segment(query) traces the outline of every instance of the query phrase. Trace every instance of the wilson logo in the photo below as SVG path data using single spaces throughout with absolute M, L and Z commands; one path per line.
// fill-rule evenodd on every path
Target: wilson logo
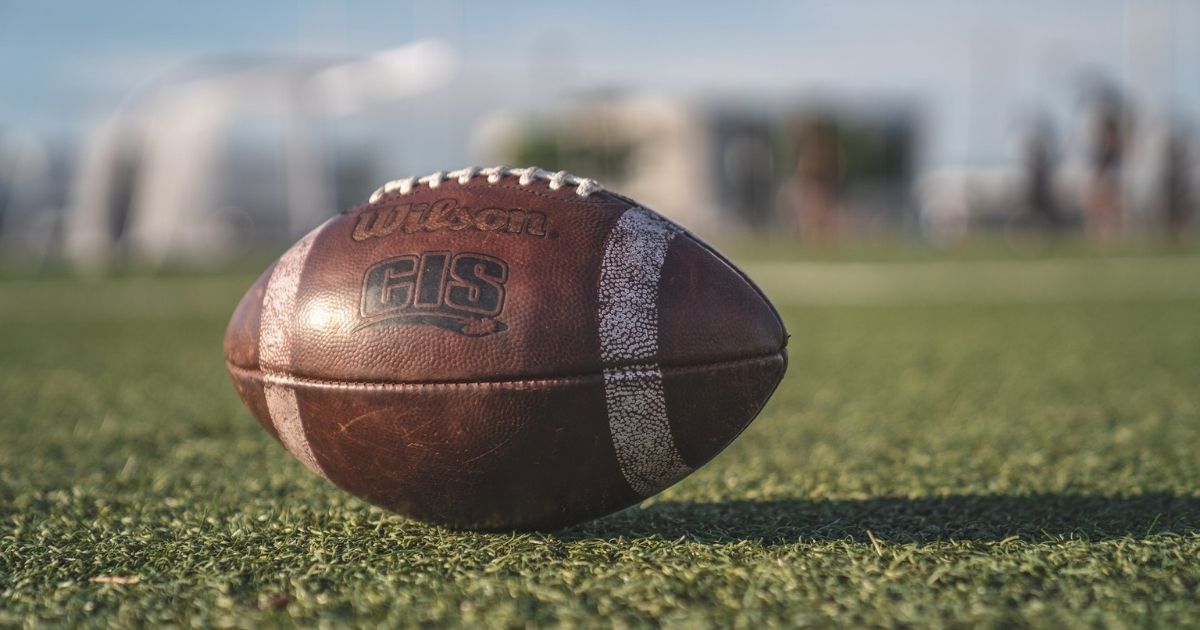
M 477 253 L 463 253 L 455 255 L 445 251 L 434 251 L 388 259 L 373 265 L 365 274 L 361 308 L 362 322 L 358 328 L 387 323 L 432 325 L 468 336 L 483 336 L 506 330 L 506 326 L 495 318 L 503 310 L 508 269 L 507 263 L 497 258 Z
M 547 234 L 547 216 L 542 212 L 519 209 L 507 209 L 491 207 L 475 210 L 459 205 L 457 200 L 447 198 L 430 204 L 420 203 L 366 209 L 360 213 L 352 235 L 353 240 L 361 242 L 371 238 L 382 238 L 398 232 L 404 233 L 475 230 L 485 232 L 498 232 L 544 238 Z

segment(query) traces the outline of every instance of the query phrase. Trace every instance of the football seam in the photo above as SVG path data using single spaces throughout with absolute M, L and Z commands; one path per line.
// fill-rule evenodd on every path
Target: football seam
M 656 366 L 633 365 L 587 373 L 484 380 L 388 382 L 384 381 L 358 381 L 307 377 L 253 368 L 244 368 L 226 360 L 226 367 L 234 375 L 260 376 L 264 382 L 280 384 L 315 385 L 351 389 L 450 389 L 480 387 L 500 387 L 550 385 L 562 385 L 603 380 L 605 373 L 635 376 Z M 674 365 L 660 365 L 656 368 L 665 376 L 712 371 L 765 362 L 782 357 L 787 349 L 781 349 L 773 353 L 720 361 Z

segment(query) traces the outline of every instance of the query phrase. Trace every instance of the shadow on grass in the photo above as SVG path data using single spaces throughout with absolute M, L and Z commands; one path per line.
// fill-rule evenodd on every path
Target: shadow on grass
M 950 541 L 1000 541 L 1015 536 L 1027 541 L 1067 538 L 1098 540 L 1128 537 L 1140 538 L 1167 533 L 1186 534 L 1200 532 L 1200 497 L 1154 494 L 1123 496 L 1063 494 L 1037 494 L 1029 495 L 964 495 L 922 498 L 881 498 L 858 500 L 803 500 L 735 501 L 711 503 L 663 502 L 629 510 L 559 534 L 563 539 L 656 537 L 666 539 L 685 537 L 705 543 L 727 543 L 754 539 L 767 544 L 838 540 L 869 541 L 868 530 L 879 540 L 896 543 Z

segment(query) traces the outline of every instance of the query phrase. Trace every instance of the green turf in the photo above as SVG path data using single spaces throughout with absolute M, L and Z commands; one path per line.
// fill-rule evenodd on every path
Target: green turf
M 779 296 L 792 336 L 792 366 L 784 384 L 757 422 L 718 459 L 644 506 L 562 533 L 518 535 L 456 533 L 407 521 L 359 502 L 308 473 L 261 430 L 239 402 L 223 371 L 220 342 L 226 317 L 252 275 L 0 281 L 0 625 L 235 625 L 337 622 L 516 626 L 548 624 L 646 626 L 883 625 L 1196 626 L 1200 619 L 1200 260 L 1171 258 L 1039 260 L 1037 268 L 934 262 L 796 266 L 755 263 L 769 292 Z M 127 586 L 92 582 L 105 575 L 139 580 Z

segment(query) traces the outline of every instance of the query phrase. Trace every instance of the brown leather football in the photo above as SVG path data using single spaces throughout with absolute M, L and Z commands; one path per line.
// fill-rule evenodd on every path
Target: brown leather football
M 369 202 L 332 218 L 296 243 L 254 283 L 233 314 L 225 339 L 226 363 L 239 394 L 267 431 L 311 470 L 372 503 L 415 518 L 461 529 L 542 529 L 570 525 L 627 507 L 668 487 L 711 459 L 743 430 L 767 400 L 785 372 L 787 335 L 775 309 L 759 289 L 729 261 L 675 223 L 591 181 L 561 172 L 499 167 L 458 171 L 389 182 Z

